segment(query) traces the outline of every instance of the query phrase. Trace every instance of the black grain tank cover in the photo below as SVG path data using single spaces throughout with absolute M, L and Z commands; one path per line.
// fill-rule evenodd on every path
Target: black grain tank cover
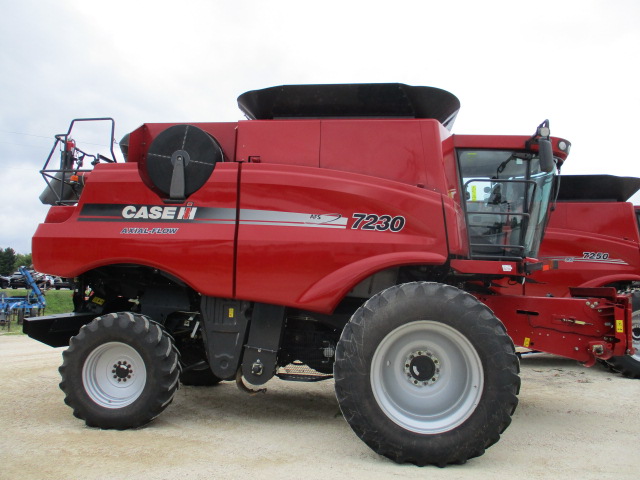
M 632 177 L 622 177 L 610 175 L 563 175 L 559 177 L 560 179 L 560 187 L 558 197 L 558 201 L 600 201 L 625 202 L 637 192 L 640 188 L 640 178 Z
M 329 118 L 431 118 L 437 120 L 450 130 L 460 107 L 460 103 L 456 96 L 444 90 L 432 87 L 418 86 L 410 86 L 398 83 L 376 84 L 292 85 L 279 86 L 246 92 L 238 97 L 238 106 L 249 120 Z

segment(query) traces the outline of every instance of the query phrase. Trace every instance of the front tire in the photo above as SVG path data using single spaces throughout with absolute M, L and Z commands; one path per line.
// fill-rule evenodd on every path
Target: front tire
M 78 334 L 71 338 L 69 347 L 63 354 L 63 364 L 59 369 L 62 379 L 60 387 L 65 393 L 65 403 L 71 407 L 75 416 L 84 420 L 88 426 L 109 429 L 122 429 L 138 427 L 146 424 L 162 412 L 171 402 L 178 387 L 180 371 L 178 354 L 171 339 L 160 326 L 148 317 L 130 312 L 108 314 L 97 318 L 81 328 Z
M 334 371 L 337 398 L 344 416 L 356 434 L 373 450 L 399 463 L 432 464 L 443 466 L 453 463 L 464 463 L 467 459 L 482 455 L 485 449 L 496 442 L 509 424 L 516 405 L 520 383 L 518 362 L 512 342 L 502 324 L 489 309 L 474 297 L 454 287 L 435 283 L 417 282 L 392 287 L 374 296 L 357 311 L 344 329 L 336 351 Z

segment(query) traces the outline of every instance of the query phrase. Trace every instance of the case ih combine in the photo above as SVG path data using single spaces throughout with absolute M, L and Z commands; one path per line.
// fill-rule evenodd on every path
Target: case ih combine
M 543 264 L 535 260 L 548 216 L 558 168 L 568 155 L 569 142 L 550 137 L 547 121 L 531 136 L 468 136 L 449 133 L 460 104 L 455 96 L 440 89 L 393 84 L 285 86 L 247 92 L 237 102 L 249 120 L 231 123 L 145 124 L 128 136 L 124 163 L 80 151 L 70 137 L 75 120 L 66 134 L 58 135 L 52 154 L 61 146 L 59 166 L 50 157 L 43 171 L 49 187 L 40 198 L 53 206 L 33 237 L 33 258 L 36 269 L 77 279 L 73 313 L 28 320 L 23 330 L 32 337 L 53 346 L 66 346 L 60 385 L 74 414 L 93 427 L 122 429 L 144 425 L 168 407 L 179 384 L 235 380 L 243 390 L 253 390 L 275 376 L 285 380 L 310 381 L 334 377 L 337 400 L 348 424 L 373 450 L 398 462 L 444 465 L 477 457 L 500 438 L 516 407 L 520 383 L 514 343 L 561 355 L 592 365 L 597 360 L 632 353 L 630 299 L 613 288 L 579 288 L 566 298 L 501 295 L 493 287 L 501 278 L 520 283 Z M 90 159 L 96 168 L 84 168 Z
M 633 355 L 615 356 L 605 362 L 610 366 L 629 378 L 640 378 L 640 233 L 637 217 L 639 209 L 627 201 L 640 189 L 640 178 L 618 177 L 607 175 L 562 176 L 558 198 L 540 249 L 539 260 L 557 263 L 557 268 L 533 273 L 524 285 L 526 295 L 567 297 L 571 294 L 568 286 L 583 287 L 614 287 L 620 292 L 631 294 L 633 310 L 633 325 L 632 332 L 633 346 L 637 352 Z M 513 294 L 521 293 L 521 286 L 507 285 Z

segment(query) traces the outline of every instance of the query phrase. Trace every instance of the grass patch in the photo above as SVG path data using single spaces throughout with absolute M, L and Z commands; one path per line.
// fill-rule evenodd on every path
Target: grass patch
M 72 290 L 65 289 L 63 290 L 50 290 L 45 293 L 46 305 L 45 314 L 50 315 L 52 314 L 65 313 L 73 311 Z M 6 297 L 17 297 L 26 296 L 29 292 L 25 289 L 1 289 L 0 293 L 4 293 Z
M 45 293 L 46 305 L 44 313 L 46 315 L 65 313 L 73 311 L 72 290 L 63 289 L 61 290 L 50 290 Z M 7 297 L 19 297 L 26 296 L 29 292 L 25 289 L 0 289 L 0 293 Z M 11 325 L 11 331 L 7 333 L 3 326 L 2 333 L 5 334 L 22 334 L 22 329 L 21 325 L 17 325 L 12 322 Z

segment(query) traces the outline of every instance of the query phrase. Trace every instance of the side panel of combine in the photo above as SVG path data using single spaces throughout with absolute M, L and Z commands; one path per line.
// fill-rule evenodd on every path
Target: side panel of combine
M 253 121 L 239 123 L 237 156 L 242 162 L 241 179 L 236 296 L 240 298 L 299 307 L 329 313 L 351 288 L 361 280 L 385 268 L 405 264 L 443 264 L 448 254 L 441 192 L 444 181 L 440 136 L 449 135 L 436 121 L 429 120 L 302 120 L 298 121 Z
M 242 166 L 241 205 L 239 223 L 236 296 L 240 298 L 299 307 L 329 313 L 341 298 L 359 281 L 380 270 L 402 264 L 443 264 L 448 256 L 441 196 L 435 193 L 380 179 L 376 182 L 359 175 L 300 167 L 254 164 Z
M 211 296 L 231 297 L 232 291 L 238 165 L 234 163 L 220 163 L 204 186 L 192 195 L 185 204 L 172 205 L 164 202 L 141 183 L 136 162 L 116 165 L 97 165 L 87 182 L 80 202 L 69 218 L 62 222 L 40 224 L 33 239 L 34 265 L 36 269 L 60 272 L 66 277 L 73 277 L 100 266 L 115 264 L 135 264 L 155 267 L 185 281 L 198 291 Z M 74 252 L 62 256 L 59 252 Z
M 582 286 L 593 287 L 611 284 L 622 281 L 640 281 L 640 239 L 632 203 L 621 202 L 611 203 L 572 203 L 558 203 L 551 217 L 539 255 L 540 260 L 556 261 L 556 268 L 545 272 L 537 272 L 531 276 L 534 281 L 526 284 L 526 295 L 543 296 L 550 294 L 557 296 L 568 296 L 570 286 Z

